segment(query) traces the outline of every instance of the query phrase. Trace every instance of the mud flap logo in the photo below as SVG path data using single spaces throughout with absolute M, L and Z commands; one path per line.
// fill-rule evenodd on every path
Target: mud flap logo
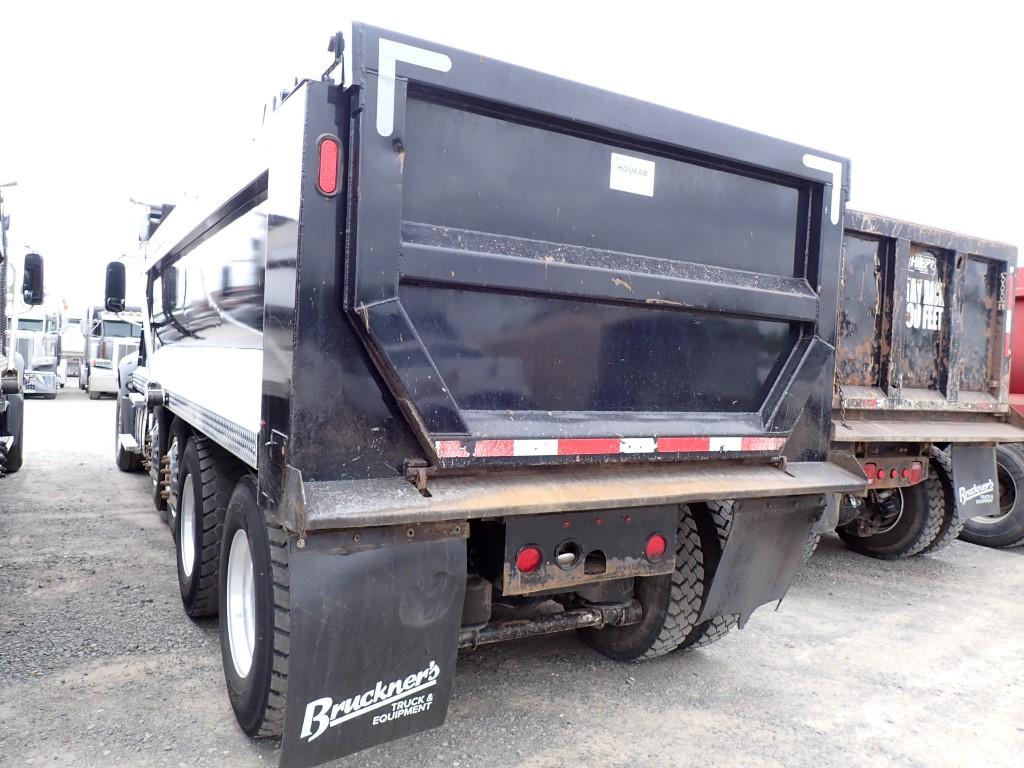
M 375 725 L 428 711 L 433 703 L 433 693 L 423 693 L 434 686 L 441 673 L 440 667 L 432 660 L 425 669 L 389 683 L 379 680 L 372 689 L 336 702 L 330 697 L 323 697 L 310 702 L 306 705 L 300 737 L 310 742 L 321 736 L 327 729 L 372 712 L 378 712 L 370 724 Z
M 976 505 L 987 504 L 993 502 L 995 486 L 994 480 L 990 479 L 982 483 L 975 484 L 970 487 L 959 486 L 958 490 L 959 504 L 964 505 L 973 500 Z
M 906 300 L 906 326 L 911 329 L 935 331 L 941 330 L 945 307 L 943 282 L 938 279 L 938 271 L 936 257 L 925 252 L 911 255 L 909 266 L 909 271 L 919 276 L 908 276 Z

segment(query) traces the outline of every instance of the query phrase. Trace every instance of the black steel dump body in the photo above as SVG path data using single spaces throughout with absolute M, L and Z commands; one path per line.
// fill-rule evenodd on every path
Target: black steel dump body
M 1013 275 L 1018 257 L 1014 247 L 847 209 L 836 373 L 835 434 L 837 441 L 987 442 L 1022 439 L 1024 433 L 1007 425 Z
M 346 146 L 346 179 L 338 197 L 316 200 L 315 179 L 307 179 L 302 215 L 323 215 L 322 225 L 303 227 L 295 314 L 281 311 L 280 322 L 295 326 L 294 390 L 265 416 L 268 440 L 274 428 L 287 435 L 292 462 L 308 482 L 391 478 L 420 463 L 432 474 L 484 466 L 633 463 L 687 459 L 769 459 L 784 455 L 795 462 L 823 462 L 827 453 L 842 212 L 848 174 L 845 160 L 756 134 L 484 58 L 357 25 L 351 50 L 353 85 L 305 126 L 314 152 L 317 137 L 337 131 Z M 273 254 L 267 262 L 268 295 L 280 276 L 282 296 L 297 274 L 291 262 L 275 273 Z M 316 526 L 320 504 L 307 492 L 309 511 L 294 518 L 295 527 Z M 310 102 L 327 101 L 327 86 L 313 86 Z M 343 232 L 335 242 L 323 241 L 321 232 Z M 320 428 L 330 424 L 333 437 L 327 446 Z M 323 254 L 336 252 L 341 271 Z

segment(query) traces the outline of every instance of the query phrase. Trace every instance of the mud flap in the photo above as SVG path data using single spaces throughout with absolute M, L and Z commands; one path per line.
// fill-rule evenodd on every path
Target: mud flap
M 700 617 L 704 621 L 722 615 L 739 615 L 739 626 L 743 627 L 750 615 L 758 606 L 782 599 L 790 586 L 801 563 L 804 546 L 814 526 L 822 516 L 827 502 L 823 495 L 739 500 L 735 502 L 733 517 L 726 545 Z
M 965 520 L 980 516 L 999 515 L 997 476 L 995 449 L 994 445 L 970 445 L 954 443 L 951 448 L 951 455 L 955 501 L 960 519 Z
M 309 536 L 300 550 L 293 539 L 289 549 L 290 609 L 291 636 L 287 704 L 280 767 L 305 768 L 345 756 L 359 750 L 439 726 L 444 722 L 452 687 L 466 580 L 466 523 L 342 532 Z

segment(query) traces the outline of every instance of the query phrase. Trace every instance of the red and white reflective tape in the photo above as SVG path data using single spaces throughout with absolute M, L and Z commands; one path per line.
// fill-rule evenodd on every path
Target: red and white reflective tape
M 435 441 L 435 449 L 439 458 L 483 458 L 504 457 L 660 454 L 701 453 L 777 452 L 785 448 L 786 438 L 769 436 L 717 437 L 704 436 L 700 437 L 527 439 L 517 440 L 480 440 L 476 441 L 446 440 Z

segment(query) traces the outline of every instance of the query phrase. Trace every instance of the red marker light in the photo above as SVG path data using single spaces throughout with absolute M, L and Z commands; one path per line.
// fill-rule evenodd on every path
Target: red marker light
M 898 470 L 894 468 L 890 472 L 890 478 L 895 480 L 898 476 Z
M 319 146 L 318 174 L 317 178 L 318 188 L 321 193 L 328 196 L 333 195 L 338 191 L 338 187 L 341 149 L 337 138 L 328 136 L 321 139 Z
M 658 561 L 665 555 L 667 548 L 667 541 L 661 534 L 655 533 L 650 536 L 645 547 L 645 555 L 648 560 L 652 562 Z
M 520 549 L 517 555 L 516 564 L 517 569 L 522 573 L 529 573 L 537 569 L 540 565 L 543 559 L 542 553 L 538 547 L 530 545 Z
M 904 468 L 901 473 L 903 479 L 908 479 L 910 476 L 910 469 L 908 468 Z

